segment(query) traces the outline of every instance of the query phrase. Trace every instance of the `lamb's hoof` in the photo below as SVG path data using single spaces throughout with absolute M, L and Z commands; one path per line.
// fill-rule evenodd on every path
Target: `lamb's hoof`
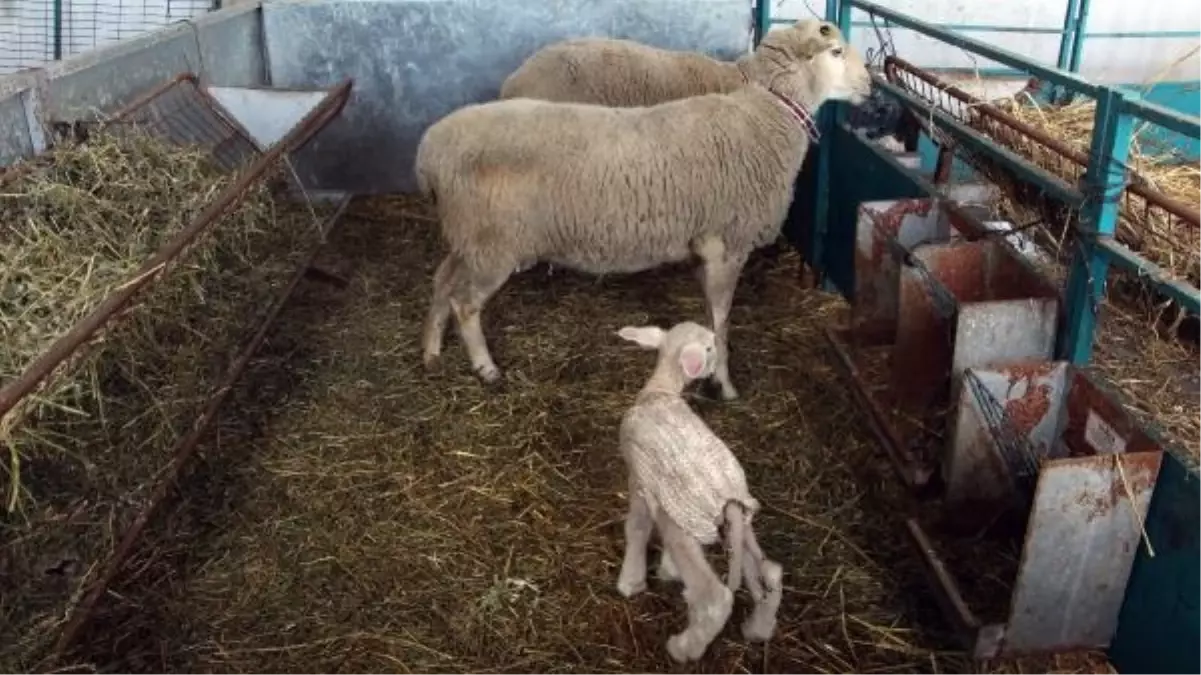
M 705 645 L 687 639 L 686 633 L 681 633 L 673 636 L 668 639 L 666 646 L 669 655 L 676 663 L 684 663 L 698 660 L 704 652 Z
M 776 625 L 776 617 L 760 615 L 757 611 L 742 624 L 742 636 L 749 642 L 766 642 L 773 636 Z
M 632 579 L 620 578 L 617 584 L 617 591 L 625 598 L 629 598 L 646 590 L 647 586 L 645 579 Z
M 441 355 L 439 351 L 426 350 L 423 354 L 423 365 L 426 370 L 434 370 L 439 364 Z
M 729 402 L 733 401 L 739 398 L 739 394 L 735 388 L 731 385 L 727 387 L 720 387 L 720 391 L 719 394 L 722 401 Z

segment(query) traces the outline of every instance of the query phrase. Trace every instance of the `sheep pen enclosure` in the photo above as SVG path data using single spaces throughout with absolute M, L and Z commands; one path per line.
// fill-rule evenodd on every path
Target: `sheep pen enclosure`
M 648 374 L 653 358 L 613 335 L 620 325 L 672 321 L 704 310 L 691 273 L 677 268 L 639 277 L 603 280 L 537 268 L 519 276 L 495 301 L 489 332 L 510 373 L 503 390 L 488 391 L 458 362 L 428 374 L 420 363 L 420 327 L 440 246 L 428 206 L 410 198 L 376 198 L 351 205 L 326 252 L 338 267 L 354 260 L 349 289 L 308 283 L 288 306 L 221 416 L 216 432 L 181 481 L 178 503 L 150 528 L 75 652 L 73 661 L 111 670 L 147 671 L 506 672 L 675 672 L 661 645 L 681 620 L 676 587 L 652 580 L 649 594 L 627 602 L 616 591 L 626 479 L 616 447 L 615 425 Z M 736 299 L 731 335 L 744 399 L 734 405 L 696 401 L 703 415 L 737 452 L 766 508 L 757 520 L 763 549 L 787 565 L 778 635 L 765 647 L 749 647 L 727 629 L 697 672 L 960 672 L 971 666 L 953 651 L 890 512 L 903 499 L 854 411 L 819 335 L 842 301 L 800 289 L 798 256 L 754 262 Z M 1044 665 L 1065 673 L 1094 666 L 1062 658 Z M 747 610 L 742 596 L 734 619 Z

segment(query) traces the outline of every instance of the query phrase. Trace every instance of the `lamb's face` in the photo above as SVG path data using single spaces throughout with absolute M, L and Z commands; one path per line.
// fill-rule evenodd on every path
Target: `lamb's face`
M 665 352 L 675 356 L 688 380 L 704 379 L 713 375 L 716 364 L 716 336 L 710 329 L 693 322 L 682 322 L 672 327 L 667 333 L 661 349 Z
M 814 56 L 813 66 L 818 82 L 825 85 L 825 99 L 845 100 L 855 105 L 862 103 L 871 95 L 872 85 L 870 74 L 860 54 L 851 46 L 840 40 Z

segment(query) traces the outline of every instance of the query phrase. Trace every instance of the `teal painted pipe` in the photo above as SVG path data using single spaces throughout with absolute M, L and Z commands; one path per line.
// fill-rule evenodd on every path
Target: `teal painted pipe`
M 832 133 L 836 117 L 832 104 L 822 105 L 818 121 L 823 140 L 816 148 L 818 154 L 815 175 L 815 186 L 813 210 L 814 218 L 810 229 L 809 254 L 813 269 L 818 278 L 823 278 L 826 269 L 824 243 L 827 222 L 830 211 L 830 185 Z M 840 16 L 840 0 L 826 0 L 825 20 L 838 23 Z M 850 40 L 849 30 L 844 32 L 844 38 Z
M 1168 272 L 1140 256 L 1125 246 L 1111 239 L 1101 239 L 1096 243 L 1105 253 L 1112 264 L 1149 281 L 1162 293 L 1176 302 L 1186 310 L 1196 314 L 1201 313 L 1201 291 L 1185 283 L 1172 278 Z
M 925 22 L 865 0 L 844 0 L 852 5 L 891 22 L 901 27 L 908 28 L 1000 63 L 1022 70 L 1048 82 L 1060 85 L 1072 91 L 1094 97 L 1101 91 L 1101 87 L 1075 75 L 1054 68 L 1041 65 L 1021 55 L 966 36 L 943 30 Z
M 1093 38 L 1147 38 L 1152 39 L 1156 38 L 1169 39 L 1185 39 L 1201 37 L 1201 31 L 1135 31 L 1131 32 L 1094 32 L 1084 33 L 1082 37 Z
M 1065 32 L 1060 28 L 1012 26 L 985 24 L 969 24 L 937 23 L 932 25 L 945 30 L 953 30 L 963 32 L 985 32 L 1031 34 L 1047 34 L 1056 35 Z M 769 23 L 773 25 L 789 25 L 794 23 L 795 19 L 781 18 L 772 18 Z M 878 26 L 870 21 L 852 21 L 852 26 L 869 28 Z
M 762 39 L 770 30 L 773 23 L 777 23 L 771 17 L 769 4 L 770 0 L 757 0 L 753 11 L 754 23 L 754 44 L 757 46 Z
M 1090 231 L 1077 239 L 1066 289 L 1066 323 L 1059 348 L 1061 358 L 1082 366 L 1089 362 L 1092 352 L 1098 312 L 1104 299 L 1110 257 L 1098 245 L 1097 238 L 1112 238 L 1116 230 L 1125 178 L 1124 174 L 1133 132 L 1135 118 L 1123 110 L 1128 93 L 1118 89 L 1106 88 L 1098 98 L 1090 154 L 1090 161 L 1083 180 L 1091 193 L 1082 205 L 1081 224 Z
M 1084 39 L 1091 0 L 1079 0 L 1079 12 L 1074 29 L 1075 38 L 1072 43 L 1071 52 L 1071 58 L 1068 65 L 1068 71 L 1075 73 L 1080 71 Z
M 1076 15 L 1079 5 L 1079 0 L 1068 0 L 1066 8 L 1062 31 L 1062 37 L 1057 58 L 1057 67 L 1061 69 L 1067 69 L 1070 59 L 1070 52 L 1072 44 L 1079 37 L 1074 29 L 1076 19 Z
M 53 59 L 56 61 L 63 59 L 63 0 L 54 0 L 52 10 L 53 14 L 52 19 L 53 43 Z
M 1171 131 L 1196 139 L 1201 137 L 1201 118 L 1183 114 L 1162 106 L 1135 98 L 1125 98 L 1119 104 L 1121 112 L 1141 119 Z

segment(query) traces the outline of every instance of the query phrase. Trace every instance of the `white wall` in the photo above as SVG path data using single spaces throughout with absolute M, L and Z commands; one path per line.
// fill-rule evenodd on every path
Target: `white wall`
M 64 58 L 86 51 L 94 47 L 149 31 L 179 20 L 192 18 L 207 11 L 211 6 L 211 0 L 62 0 L 62 45 Z M 39 65 L 53 59 L 53 0 L 0 0 L 0 75 Z
M 1197 52 L 1165 73 L 1160 72 L 1201 43 L 1198 38 L 1087 38 L 1084 43 L 1081 73 L 1088 78 L 1103 83 L 1139 83 L 1154 78 L 1165 80 L 1197 80 L 1201 58 Z M 875 0 L 881 5 L 934 23 L 981 24 L 1060 29 L 1063 23 L 1067 0 Z M 1138 4 L 1122 0 L 1091 0 L 1086 32 L 1195 31 L 1201 28 L 1201 3 L 1196 0 L 1147 0 Z M 896 28 L 885 30 L 880 21 L 881 32 L 889 33 L 898 55 L 918 65 L 927 67 L 994 68 L 1000 65 L 912 31 Z M 1060 35 L 984 32 L 973 31 L 964 34 L 1051 65 L 1056 64 Z M 772 16 L 785 19 L 797 19 L 824 13 L 825 0 L 772 0 Z M 853 28 L 853 42 L 861 49 L 879 49 L 879 41 L 872 28 Z M 868 21 L 868 14 L 856 10 L 853 21 Z

